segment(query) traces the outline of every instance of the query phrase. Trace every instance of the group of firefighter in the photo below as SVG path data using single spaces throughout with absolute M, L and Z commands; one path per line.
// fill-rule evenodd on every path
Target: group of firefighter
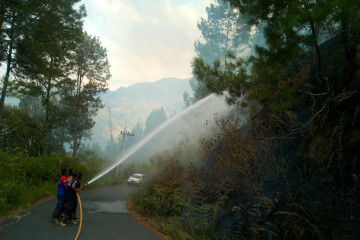
M 81 172 L 75 172 L 71 169 L 62 169 L 61 173 L 62 175 L 59 180 L 58 185 L 57 202 L 55 210 L 54 210 L 51 218 L 51 222 L 63 227 L 67 226 L 67 223 L 77 224 L 77 220 L 80 217 L 76 216 L 77 200 L 77 195 L 81 189 L 80 185 L 80 181 L 82 178 Z

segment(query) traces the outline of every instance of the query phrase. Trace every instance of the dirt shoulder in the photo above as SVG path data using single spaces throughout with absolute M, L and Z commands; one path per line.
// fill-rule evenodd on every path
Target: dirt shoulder
M 165 240 L 170 240 L 172 239 L 168 236 L 162 233 L 153 227 L 143 219 L 141 217 L 134 209 L 129 199 L 126 202 L 126 206 L 130 212 L 137 221 L 140 224 L 146 227 L 159 236 Z

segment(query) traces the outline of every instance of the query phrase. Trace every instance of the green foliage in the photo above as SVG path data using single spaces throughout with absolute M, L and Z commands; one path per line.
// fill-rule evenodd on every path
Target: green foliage
M 185 145 L 171 152 L 167 151 L 155 154 L 151 159 L 150 163 L 143 166 L 143 172 L 146 177 L 146 181 L 139 191 L 132 196 L 132 201 L 136 210 L 146 218 L 161 231 L 175 238 L 182 239 L 213 239 L 216 227 L 217 219 L 224 204 L 227 198 L 228 191 L 225 181 L 213 185 L 209 183 L 204 183 L 200 178 L 196 177 L 197 171 L 195 165 L 191 164 L 186 172 L 189 162 L 196 160 L 197 155 L 194 155 L 198 149 Z M 212 197 L 208 196 L 210 187 L 214 192 Z M 179 159 L 183 159 L 180 163 Z
M 196 77 L 200 82 L 204 83 L 207 89 L 211 92 L 218 94 L 223 94 L 224 91 L 229 93 L 226 97 L 228 103 L 235 103 L 237 98 L 239 98 L 245 94 L 251 85 L 249 82 L 249 77 L 246 72 L 246 68 L 248 67 L 248 63 L 241 59 L 236 59 L 235 56 L 228 54 L 225 64 L 221 64 L 220 61 L 216 61 L 212 66 L 205 64 L 203 60 L 199 58 L 195 58 L 193 62 L 193 72 Z
M 1 1 L 0 19 L 1 23 L 0 45 L 1 47 L 0 60 L 6 64 L 6 72 L 2 82 L 2 89 L 0 101 L 0 119 L 3 112 L 4 99 L 10 86 L 11 94 L 16 95 L 21 100 L 20 109 L 27 111 L 39 128 L 34 138 L 40 138 L 34 151 L 43 155 L 49 153 L 65 153 L 64 144 L 72 142 L 75 156 L 83 137 L 89 137 L 94 123 L 92 119 L 102 105 L 98 93 L 106 91 L 107 81 L 110 77 L 109 66 L 106 49 L 102 47 L 98 37 L 93 37 L 83 32 L 83 18 L 86 14 L 84 5 L 74 6 L 81 1 L 77 0 L 23 1 L 19 0 L 9 1 Z M 14 73 L 15 79 L 9 76 Z
M 50 196 L 56 195 L 58 181 L 61 175 L 61 169 L 72 169 L 76 172 L 82 172 L 83 176 L 82 184 L 87 182 L 111 164 L 103 159 L 99 159 L 95 154 L 89 152 L 83 155 L 78 158 L 74 158 L 62 155 L 57 155 L 37 157 L 32 157 L 18 151 L 15 153 L 11 153 L 0 151 L 0 216 L 4 216 L 11 212 L 29 207 L 41 199 Z M 114 178 L 114 173 L 111 172 L 100 180 L 89 186 L 88 188 L 100 187 L 118 183 L 123 183 L 128 176 L 119 178 Z
M 32 21 L 34 18 L 42 3 L 42 1 L 30 1 L 14 0 L 10 1 L 6 0 L 0 3 L 0 27 L 0 45 L 1 49 L 0 54 L 0 66 L 3 62 L 6 66 L 5 74 L 2 80 L 2 86 L 0 100 L 0 118 L 1 118 L 3 111 L 5 99 L 7 95 L 11 82 L 10 76 L 13 70 L 16 66 L 14 59 L 16 55 L 20 39 L 24 37 L 28 31 Z
M 30 118 L 28 114 L 16 108 L 10 107 L 11 108 L 5 107 L 4 109 L 2 122 L 1 123 L 0 146 L 0 150 L 14 153 L 18 152 L 22 152 L 34 155 L 38 154 L 38 148 L 40 140 L 39 131 L 39 126 L 34 120 Z
M 72 168 L 77 171 L 82 171 L 86 177 L 87 172 L 86 167 L 80 163 L 78 159 L 74 159 L 63 156 L 31 157 L 23 154 L 19 152 L 15 154 L 11 154 L 1 151 L 0 154 L 0 169 L 1 173 L 0 182 L 0 215 L 4 215 L 15 210 L 22 209 L 30 206 L 40 199 L 49 196 L 56 194 L 58 180 L 61 174 L 61 169 L 66 168 Z
M 226 64 L 228 54 L 235 55 L 240 55 L 249 48 L 251 37 L 251 26 L 247 24 L 246 19 L 242 16 L 225 1 L 217 1 L 216 4 L 211 4 L 206 9 L 208 15 L 207 19 L 203 19 L 198 23 L 198 27 L 202 34 L 203 39 L 195 42 L 195 48 L 197 55 L 197 57 L 192 64 L 193 66 L 195 79 L 190 82 L 192 88 L 194 92 L 193 103 L 207 96 L 212 92 L 220 92 L 225 89 L 222 87 L 225 83 L 218 85 L 226 78 L 219 76 L 222 74 L 215 73 L 212 81 L 208 78 L 205 79 L 199 76 L 200 72 L 206 69 L 196 69 L 201 65 L 211 66 L 214 63 L 214 71 L 217 71 L 216 67 L 220 65 Z M 198 63 L 199 59 L 201 59 L 202 63 Z
M 81 19 L 82 13 L 72 8 L 76 1 L 50 1 L 49 4 L 45 5 L 38 9 L 38 17 L 33 21 L 27 34 L 19 43 L 16 58 L 17 65 L 16 70 L 19 86 L 23 93 L 27 93 L 33 95 L 41 96 L 44 105 L 49 101 L 48 91 L 53 95 L 54 88 L 58 87 L 61 82 L 66 75 L 66 64 L 69 58 L 69 51 L 72 50 L 74 43 L 78 38 L 82 25 Z
M 18 42 L 15 61 L 17 66 L 14 70 L 16 74 L 16 89 L 21 94 L 33 96 L 40 98 L 44 111 L 44 115 L 41 122 L 42 126 L 41 154 L 46 154 L 50 136 L 55 126 L 59 121 L 58 110 L 56 103 L 61 88 L 68 83 L 67 76 L 70 74 L 68 65 L 75 43 L 79 38 L 82 28 L 82 22 L 81 18 L 84 17 L 84 8 L 82 7 L 78 10 L 73 8 L 74 4 L 79 0 L 73 0 L 69 1 L 50 1 L 46 4 L 40 5 L 36 13 L 37 17 L 33 19 L 25 36 Z
M 174 181 L 169 181 L 165 180 L 153 186 L 145 187 L 144 191 L 140 192 L 133 201 L 139 211 L 147 216 L 170 216 L 179 215 L 182 211 L 184 207 L 184 200 L 181 200 L 182 195 L 180 191 L 179 184 L 181 183 Z
M 101 45 L 99 38 L 90 36 L 85 31 L 76 45 L 70 66 L 76 74 L 73 79 L 68 79 L 66 84 L 61 91 L 62 97 L 62 103 L 64 107 L 64 113 L 65 122 L 62 123 L 65 125 L 65 133 L 72 141 L 73 156 L 75 156 L 83 138 L 91 136 L 90 131 L 95 124 L 95 122 L 91 119 L 96 116 L 98 110 L 103 107 L 102 102 L 98 94 L 107 90 L 107 82 L 110 78 L 110 65 L 107 58 L 107 50 L 103 47 Z
M 199 40 L 195 42 L 195 50 L 199 58 L 203 59 L 206 63 L 210 64 L 217 60 L 222 61 L 230 51 L 233 54 L 238 54 L 242 52 L 249 41 L 250 37 L 250 27 L 243 19 L 239 17 L 238 12 L 232 8 L 229 4 L 224 1 L 218 1 L 214 4 L 210 4 L 210 6 L 206 8 L 207 15 L 207 19 L 202 19 L 198 24 L 198 28 L 201 32 L 203 40 Z
M 359 43 L 359 26 L 358 15 L 359 7 L 353 0 L 345 1 L 283 1 L 236 1 L 228 0 L 239 12 L 239 18 L 248 23 L 248 27 L 258 30 L 262 30 L 267 43 L 256 46 L 256 51 L 247 61 L 249 65 L 245 72 L 247 76 L 242 82 L 236 76 L 238 69 L 243 70 L 241 64 L 234 64 L 239 68 L 231 68 L 221 61 L 216 62 L 212 65 L 200 56 L 193 62 L 193 71 L 198 81 L 202 82 L 210 92 L 230 95 L 231 103 L 245 95 L 251 100 L 257 100 L 263 105 L 272 109 L 290 109 L 299 103 L 298 98 L 299 92 L 326 93 L 330 95 L 341 93 L 351 81 L 345 79 L 352 79 L 357 72 L 358 67 L 355 63 L 356 47 Z M 327 56 L 326 49 L 320 44 L 339 35 L 342 39 L 342 46 L 344 50 L 333 59 L 335 55 Z M 331 76 L 333 70 L 328 68 L 330 61 L 339 62 L 344 61 L 346 58 L 345 68 L 341 67 L 340 71 L 345 70 L 343 81 L 338 81 L 338 76 Z M 244 57 L 235 53 L 236 58 Z M 242 28 L 242 31 L 251 31 L 248 29 Z
M 192 229 L 189 229 L 185 226 L 183 224 L 180 217 L 176 216 L 172 217 L 166 217 L 156 216 L 158 217 L 154 217 L 148 218 L 149 217 L 144 217 L 144 219 L 161 232 L 169 236 L 173 239 L 185 240 L 190 239 L 201 239 L 206 240 L 204 239 L 209 239 L 208 236 L 207 236 Z
M 196 78 L 191 78 L 189 81 L 191 88 L 194 94 L 194 96 L 190 98 L 190 97 L 188 98 L 189 102 L 190 103 L 194 103 L 197 101 L 202 99 L 211 94 L 211 93 L 205 84 L 205 83 L 202 82 L 195 79 Z M 194 63 L 195 62 L 191 63 L 194 64 Z

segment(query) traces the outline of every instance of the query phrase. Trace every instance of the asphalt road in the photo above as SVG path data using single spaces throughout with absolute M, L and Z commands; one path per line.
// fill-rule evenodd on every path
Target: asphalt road
M 124 184 L 122 185 L 107 187 L 99 189 L 82 192 L 80 193 L 83 209 L 83 220 L 81 233 L 78 239 L 81 240 L 119 240 L 159 240 L 163 239 L 147 228 L 139 224 L 126 207 L 126 200 L 129 196 L 131 191 L 136 191 L 136 187 L 130 187 Z M 70 240 L 75 238 L 79 226 L 70 224 L 65 227 L 57 226 L 49 221 L 53 210 L 56 204 L 56 198 L 39 204 L 25 211 L 16 219 L 8 220 L 4 222 L 0 228 L 0 240 Z

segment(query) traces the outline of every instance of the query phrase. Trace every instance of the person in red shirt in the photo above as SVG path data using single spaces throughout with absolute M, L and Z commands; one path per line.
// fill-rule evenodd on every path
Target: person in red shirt
M 51 218 L 51 222 L 58 222 L 58 218 L 60 214 L 63 207 L 66 196 L 68 181 L 67 183 L 68 170 L 66 169 L 62 169 L 61 173 L 63 174 L 59 180 L 58 185 L 57 202 L 55 210 L 54 210 Z
M 68 169 L 68 173 L 67 180 L 68 184 L 73 178 L 73 170 L 72 169 Z

